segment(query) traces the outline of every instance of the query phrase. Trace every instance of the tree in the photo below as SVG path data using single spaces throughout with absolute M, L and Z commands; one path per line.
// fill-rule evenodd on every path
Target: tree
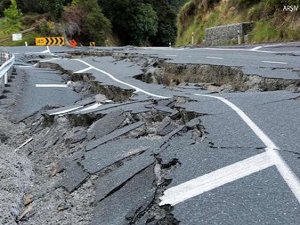
M 148 45 L 149 43 L 149 38 L 153 36 L 157 33 L 158 23 L 158 18 L 156 12 L 155 12 L 150 4 L 146 4 L 140 3 L 135 9 L 131 19 L 131 21 L 129 21 L 129 25 L 130 35 L 132 38 L 133 44 L 138 45 Z
M 67 35 L 73 38 L 77 39 L 85 44 L 89 43 L 91 41 L 95 41 L 97 45 L 104 45 L 107 36 L 111 34 L 111 26 L 110 21 L 106 18 L 102 12 L 102 10 L 98 4 L 96 0 L 81 0 L 79 1 L 77 0 L 72 2 L 72 5 L 68 6 L 63 14 L 63 18 L 66 24 Z
M 137 28 L 135 23 L 131 21 L 137 20 L 141 21 L 143 16 L 139 16 L 139 20 L 136 13 L 143 14 L 145 13 L 137 9 L 140 4 L 150 4 L 152 8 L 156 13 L 157 19 L 157 30 L 154 35 L 145 33 L 146 34 L 150 44 L 158 46 L 167 46 L 171 42 L 175 42 L 177 30 L 176 25 L 176 21 L 177 17 L 175 12 L 169 3 L 165 0 L 115 0 L 111 1 L 105 0 L 98 0 L 99 4 L 103 7 L 104 13 L 110 20 L 112 24 L 113 30 L 118 36 L 123 44 L 136 44 L 137 42 L 136 37 L 133 37 L 132 30 L 139 30 L 144 29 L 140 26 L 141 29 Z
M 164 0 L 144 0 L 144 2 L 146 2 L 152 5 L 154 9 L 157 13 L 159 19 L 158 22 L 158 28 L 157 35 L 153 36 L 150 40 L 153 45 L 158 46 L 168 46 L 169 42 L 174 43 L 176 38 L 177 28 L 176 24 L 177 16 L 175 12 L 169 4 Z
M 17 0 L 17 4 L 23 13 L 31 12 L 36 13 L 41 13 L 39 14 L 46 13 L 50 13 L 52 19 L 57 20 L 61 17 L 63 10 L 63 6 L 64 6 L 71 3 L 71 0 Z
M 0 16 L 1 16 L 5 15 L 3 14 L 5 9 L 7 9 L 11 4 L 11 0 L 0 0 Z
M 11 32 L 17 31 L 21 28 L 21 24 L 22 14 L 18 8 L 17 9 L 17 5 L 16 0 L 11 0 L 11 4 L 10 7 L 4 10 L 5 22 L 6 27 L 9 29 L 5 31 L 8 33 L 12 33 Z

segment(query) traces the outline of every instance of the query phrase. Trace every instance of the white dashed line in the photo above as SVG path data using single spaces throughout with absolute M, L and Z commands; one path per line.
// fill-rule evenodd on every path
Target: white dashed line
M 218 99 L 224 103 L 237 113 L 256 135 L 266 146 L 266 152 L 261 154 L 220 169 L 195 179 L 191 180 L 179 185 L 166 190 L 164 195 L 160 199 L 163 201 L 159 205 L 169 204 L 174 205 L 193 197 L 236 180 L 274 165 L 277 169 L 300 204 L 300 182 L 298 178 L 282 158 L 278 152 L 279 149 L 267 135 L 238 107 L 226 99 L 221 97 L 210 95 L 195 94 L 195 95 L 205 97 Z M 237 170 L 239 167 L 241 171 Z
M 169 98 L 169 97 L 158 95 L 148 92 L 142 89 L 130 84 L 120 80 L 116 78 L 111 74 L 107 72 L 97 68 L 86 62 L 82 60 L 78 59 L 72 59 L 72 60 L 81 62 L 82 63 L 93 69 L 98 71 L 104 74 L 109 77 L 113 80 L 119 83 L 127 86 L 136 90 L 136 92 L 140 92 L 153 97 L 160 98 L 164 99 Z
M 204 58 L 211 59 L 224 59 L 221 57 L 206 57 Z
M 38 88 L 66 88 L 69 86 L 66 84 L 36 84 L 35 86 Z
M 264 63 L 277 64 L 281 64 L 285 65 L 289 63 L 283 62 L 269 61 L 261 61 Z
M 177 57 L 177 55 L 164 55 L 167 57 Z

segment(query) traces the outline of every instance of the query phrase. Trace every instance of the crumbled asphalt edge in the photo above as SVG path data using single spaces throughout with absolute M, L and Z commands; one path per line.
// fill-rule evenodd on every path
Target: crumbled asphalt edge
M 17 136 L 7 140 L 12 142 L 15 148 L 25 141 L 30 137 L 33 137 L 33 141 L 23 147 L 19 150 L 24 156 L 24 164 L 29 168 L 22 184 L 30 183 L 20 193 L 18 200 L 19 206 L 18 210 L 14 210 L 13 218 L 15 224 L 89 224 L 94 205 L 93 201 L 95 193 L 93 182 L 97 177 L 105 176 L 112 171 L 120 167 L 126 161 L 131 160 L 135 155 L 125 158 L 105 168 L 96 174 L 89 174 L 87 178 L 75 190 L 70 193 L 63 188 L 58 186 L 62 179 L 65 171 L 59 169 L 58 163 L 63 158 L 71 158 L 75 159 L 80 157 L 80 153 L 86 144 L 86 140 L 82 140 L 74 143 L 69 143 L 69 138 L 79 130 L 85 130 L 94 121 L 103 116 L 91 117 L 89 124 L 80 124 L 80 122 L 74 127 L 69 117 L 45 117 L 44 112 L 49 108 L 41 110 L 17 123 L 21 128 L 17 129 L 22 135 L 19 142 L 16 144 Z M 138 223 L 139 218 L 146 214 L 152 217 L 148 220 L 157 220 L 161 224 L 177 224 L 171 213 L 172 208 L 167 206 L 161 207 L 158 206 L 159 198 L 163 192 L 163 187 L 169 183 L 164 181 L 164 186 L 157 181 L 157 189 L 155 197 L 150 205 L 136 211 L 131 219 L 128 217 L 128 224 L 133 224 Z M 164 113 L 159 113 L 155 110 L 145 114 L 135 115 L 127 114 L 130 123 L 143 119 L 150 121 L 155 126 L 168 115 Z M 120 138 L 140 137 L 148 135 L 142 130 L 136 130 Z M 25 75 L 21 69 L 18 73 L 19 78 L 24 77 L 21 83 L 25 81 Z M 19 88 L 15 100 L 18 101 L 18 97 L 22 92 L 22 88 Z M 175 115 L 174 120 L 180 120 L 180 117 Z M 148 127 L 149 131 L 153 132 L 154 127 Z M 13 110 L 14 103 L 8 109 Z M 164 170 L 168 170 L 168 167 L 163 166 Z M 158 165 L 159 160 L 156 160 L 156 165 Z M 17 200 L 12 199 L 13 203 Z M 158 181 L 163 178 L 157 178 Z M 181 116 L 185 113 L 182 111 Z M 19 159 L 16 155 L 14 158 Z M 166 144 L 168 140 L 163 143 Z
M 0 192 L 0 224 L 5 225 L 11 225 L 18 224 L 18 218 L 24 212 L 23 201 L 25 195 L 26 197 L 27 190 L 32 183 L 33 171 L 31 162 L 22 151 L 16 150 L 22 143 L 28 139 L 28 135 L 26 131 L 26 125 L 23 123 L 15 124 L 11 122 L 9 117 L 18 97 L 22 91 L 22 84 L 24 80 L 22 74 L 17 76 L 14 68 L 11 77 L 9 75 L 8 84 L 0 89 L 2 96 L 0 100 L 0 175 L 1 179 Z M 30 203 L 26 202 L 26 207 L 30 207 Z
M 112 171 L 120 167 L 126 161 L 131 159 L 134 155 L 116 162 L 95 174 L 89 174 L 85 180 L 74 190 L 70 193 L 58 185 L 64 177 L 64 170 L 59 170 L 59 162 L 63 159 L 78 158 L 83 149 L 86 144 L 86 140 L 70 144 L 67 139 L 79 129 L 84 131 L 85 127 L 73 127 L 67 117 L 55 117 L 53 122 L 49 128 L 42 124 L 43 118 L 41 117 L 33 123 L 39 123 L 41 127 L 32 129 L 32 134 L 35 138 L 29 145 L 24 147 L 22 151 L 27 154 L 34 166 L 35 175 L 34 185 L 29 189 L 29 193 L 33 196 L 32 208 L 32 213 L 25 217 L 18 223 L 23 225 L 32 224 L 39 224 L 43 221 L 47 221 L 47 224 L 89 224 L 94 206 L 95 190 L 92 182 L 99 177 L 107 175 Z M 168 206 L 161 207 L 158 205 L 160 197 L 170 181 L 163 181 L 163 175 L 179 163 L 174 159 L 170 162 L 162 163 L 159 159 L 159 155 L 155 155 L 156 161 L 156 168 L 161 168 L 156 171 L 157 179 L 156 183 L 157 187 L 156 195 L 151 204 L 141 211 L 137 210 L 132 219 L 128 221 L 128 224 L 135 224 L 145 214 L 150 217 L 148 220 L 157 220 L 158 224 L 178 224 L 178 221 L 174 218 L 171 213 L 172 208 Z M 151 112 L 148 114 L 134 115 L 128 114 L 129 119 L 131 124 L 137 120 L 144 118 L 148 126 L 154 126 L 160 123 L 157 118 L 163 119 L 167 115 L 156 112 Z M 142 130 L 138 130 L 121 137 L 122 138 L 140 137 L 149 135 Z M 177 118 L 180 125 L 185 125 L 181 118 Z M 145 130 L 150 130 L 154 127 L 150 127 Z M 181 132 L 186 132 L 186 129 Z

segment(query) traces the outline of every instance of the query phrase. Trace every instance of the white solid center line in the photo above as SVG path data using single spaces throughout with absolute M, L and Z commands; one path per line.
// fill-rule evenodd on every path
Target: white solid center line
M 221 57 L 208 57 L 210 56 L 204 58 L 211 59 L 224 59 Z
M 266 146 L 266 152 L 242 161 L 233 164 L 219 169 L 207 174 L 166 190 L 161 198 L 162 202 L 159 204 L 162 205 L 169 204 L 174 205 L 208 191 L 249 175 L 267 168 L 273 165 L 275 165 L 277 169 L 300 204 L 300 182 L 298 177 L 293 172 L 277 151 L 279 149 L 267 135 L 238 107 L 226 99 L 218 96 L 198 94 L 194 94 L 198 96 L 218 99 L 224 103 L 237 113 L 256 135 Z
M 169 189 L 165 191 L 163 196 L 160 199 L 163 201 L 158 204 L 163 205 L 168 204 L 175 205 L 183 201 L 214 189 L 221 186 L 265 169 L 270 167 L 274 165 L 272 161 L 268 156 L 267 153 L 261 153 L 261 154 L 251 157 L 228 166 L 222 168 L 212 172 L 191 180 Z
M 113 80 L 119 83 L 127 86 L 132 88 L 136 90 L 136 92 L 140 92 L 153 97 L 165 99 L 170 97 L 163 96 L 161 95 L 157 95 L 146 91 L 142 89 L 130 84 L 120 80 L 116 78 L 111 74 L 107 72 L 97 68 L 86 62 L 82 60 L 78 59 L 72 59 L 72 60 L 81 62 L 82 63 L 93 69 L 98 71 L 109 77 Z
M 277 64 L 281 64 L 285 65 L 289 63 L 283 62 L 269 61 L 261 61 L 264 63 Z
M 226 99 L 221 97 L 209 95 L 205 95 L 197 94 L 196 95 L 204 97 L 208 97 L 217 99 L 223 102 L 224 103 L 237 113 L 242 119 L 250 128 L 262 142 L 266 145 L 265 149 L 269 156 L 273 161 L 279 172 L 297 199 L 300 204 L 300 183 L 299 179 L 290 168 L 287 164 L 282 158 L 278 152 L 279 149 L 269 137 L 250 119 L 242 110 L 232 103 Z
M 36 84 L 36 87 L 39 88 L 66 88 L 69 86 L 66 84 Z
M 75 72 L 73 73 L 83 73 L 94 68 L 91 67 L 89 67 Z

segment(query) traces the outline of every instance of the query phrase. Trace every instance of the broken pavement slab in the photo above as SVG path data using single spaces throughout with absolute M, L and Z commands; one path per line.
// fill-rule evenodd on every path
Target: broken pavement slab
M 174 130 L 176 130 L 178 127 L 179 126 L 171 122 L 173 121 L 168 117 L 165 117 L 160 125 L 157 130 L 157 134 L 161 136 L 164 136 L 168 134 Z
M 119 190 L 114 193 L 97 204 L 96 208 L 95 208 L 93 217 L 90 225 L 129 224 L 131 219 L 137 210 L 139 213 L 139 209 L 144 208 L 150 204 L 153 200 L 155 195 L 156 187 L 153 185 L 155 180 L 154 170 L 154 166 L 150 166 L 136 175 Z M 124 203 L 131 203 L 129 204 L 122 204 Z
M 153 147 L 153 142 L 148 139 L 124 139 L 105 144 L 98 147 L 89 151 L 84 154 L 84 159 L 81 163 L 87 171 L 91 174 L 93 174 L 103 169 L 112 164 L 132 156 L 138 154 L 144 153 L 148 149 Z M 147 155 L 141 154 L 145 157 Z M 149 154 L 151 153 L 146 153 Z
M 81 186 L 81 185 L 86 179 L 89 175 L 87 172 L 85 172 L 79 164 L 78 162 L 74 162 L 74 161 L 67 165 L 66 169 L 65 174 L 61 182 L 58 186 L 60 186 L 64 187 L 67 191 L 71 193 L 79 187 Z
M 98 202 L 104 199 L 110 193 L 115 189 L 119 187 L 130 180 L 131 178 L 142 170 L 151 165 L 155 160 L 153 156 L 151 156 L 147 153 L 143 153 L 142 155 L 139 155 L 135 157 L 128 161 L 125 161 L 122 166 L 116 169 L 110 173 L 102 177 L 100 177 L 95 181 L 96 193 L 96 202 Z
M 123 110 L 117 110 L 113 112 L 109 114 L 108 114 L 91 125 L 87 132 L 88 132 L 88 139 L 90 140 L 94 138 L 98 139 L 112 132 L 118 128 L 123 122 L 126 118 L 126 117 Z
M 87 137 L 87 133 L 86 130 L 82 129 L 78 129 L 76 130 L 70 135 L 66 138 L 66 144 L 74 144 L 82 141 Z
M 94 141 L 89 142 L 87 146 L 86 147 L 86 151 L 89 151 L 97 147 L 98 146 L 103 144 L 114 139 L 123 135 L 140 127 L 144 125 L 145 123 L 140 121 L 124 127 L 120 129 L 116 130 L 113 132 L 109 134 Z

